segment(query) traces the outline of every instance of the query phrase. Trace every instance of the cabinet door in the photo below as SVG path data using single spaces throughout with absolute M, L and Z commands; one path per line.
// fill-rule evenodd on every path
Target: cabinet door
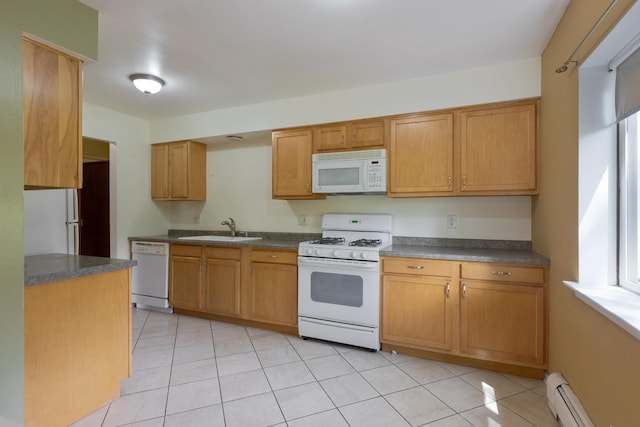
M 544 288 L 540 286 L 494 283 L 480 281 L 464 280 L 461 286 L 461 351 L 472 356 L 497 361 L 539 366 L 544 363 L 544 335 L 545 331 L 544 312 Z
M 308 199 L 315 198 L 311 190 L 312 158 L 312 130 L 305 130 L 274 132 L 272 136 L 272 197 L 276 199 Z
M 349 126 L 350 140 L 348 144 L 350 147 L 358 149 L 381 148 L 385 147 L 385 143 L 384 120 L 379 120 L 375 121 L 354 122 Z
M 23 89 L 24 111 L 24 186 L 29 187 L 70 188 L 80 188 L 82 183 L 81 92 L 81 80 L 82 64 L 79 60 L 27 39 L 23 39 Z
M 442 114 L 440 115 L 422 115 L 409 118 L 392 120 L 390 126 L 389 179 L 389 196 L 396 197 L 402 197 L 444 193 L 449 193 L 453 191 L 453 114 Z
M 249 314 L 251 320 L 260 321 L 289 326 L 297 326 L 297 266 L 292 265 L 252 262 L 251 267 L 250 305 Z
M 202 309 L 208 312 L 225 315 L 240 316 L 240 261 L 225 259 L 206 258 L 203 280 L 202 303 Z
M 189 169 L 188 165 L 189 159 L 189 147 L 187 142 L 168 144 L 168 176 L 170 197 L 175 199 L 184 198 L 188 198 L 189 194 Z
M 201 258 L 192 256 L 172 255 L 170 258 L 170 302 L 172 306 L 180 308 L 197 310 L 199 307 L 200 296 Z
M 151 192 L 153 200 L 165 199 L 169 197 L 168 182 L 169 175 L 168 174 L 168 145 L 164 144 L 160 144 L 156 145 L 152 145 L 152 183 Z
M 452 346 L 451 315 L 452 304 L 450 283 L 447 279 L 423 276 L 384 275 L 382 293 L 382 332 L 381 336 L 383 342 L 426 349 L 450 350 Z
M 347 146 L 347 127 L 343 125 L 344 126 L 326 126 L 315 129 L 314 144 L 314 152 L 331 151 L 336 151 L 345 149 Z
M 461 192 L 485 192 L 513 194 L 532 194 L 536 192 L 536 104 L 528 105 L 467 111 L 461 112 Z

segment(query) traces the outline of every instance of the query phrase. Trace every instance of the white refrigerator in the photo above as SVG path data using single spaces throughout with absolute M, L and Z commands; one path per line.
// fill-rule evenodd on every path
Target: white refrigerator
M 24 190 L 24 255 L 32 255 L 58 253 L 78 255 L 79 246 L 79 226 L 77 189 L 55 189 L 53 190 Z

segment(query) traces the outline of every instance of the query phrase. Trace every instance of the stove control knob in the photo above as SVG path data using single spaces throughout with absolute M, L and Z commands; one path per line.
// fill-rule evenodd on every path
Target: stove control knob
M 309 248 L 310 249 L 306 249 L 306 253 L 309 255 L 312 255 L 313 254 L 313 250 Z
M 351 255 L 353 259 L 358 258 L 359 253 L 354 251 L 354 253 L 353 251 Z
M 315 249 L 315 254 L 316 256 L 320 256 L 321 252 L 321 250 L 319 249 Z
M 333 257 L 334 257 L 338 258 L 339 257 L 341 253 L 337 250 L 336 249 L 333 253 Z
M 361 258 L 364 259 L 368 258 L 368 253 L 364 252 L 361 253 Z

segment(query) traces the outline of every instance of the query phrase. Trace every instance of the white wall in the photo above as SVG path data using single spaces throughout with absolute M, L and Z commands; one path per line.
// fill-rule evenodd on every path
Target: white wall
M 157 204 L 173 228 L 185 228 L 223 230 L 219 223 L 229 216 L 235 217 L 240 229 L 254 231 L 320 232 L 321 214 L 328 212 L 386 212 L 394 215 L 394 235 L 407 236 L 521 240 L 531 240 L 531 197 L 472 197 L 393 199 L 382 196 L 329 196 L 327 200 L 285 201 L 271 199 L 271 147 L 268 139 L 258 146 L 230 149 L 208 148 L 207 202 L 166 202 Z M 524 61 L 456 72 L 438 76 L 234 108 L 155 121 L 151 122 L 151 140 L 155 142 L 205 137 L 327 122 L 445 108 L 540 96 L 540 59 Z M 446 228 L 446 217 L 450 213 L 458 216 L 457 229 Z M 298 226 L 297 215 L 307 215 L 307 226 Z
M 151 165 L 149 141 L 149 121 L 140 119 L 90 104 L 84 103 L 83 108 L 83 136 L 113 142 L 109 158 L 112 164 L 111 177 L 115 179 L 110 190 L 115 196 L 115 204 L 112 197 L 112 209 L 116 214 L 111 217 L 113 233 L 116 239 L 116 253 L 111 252 L 113 257 L 122 258 L 129 258 L 128 236 L 165 234 L 169 223 L 150 199 Z
M 32 190 L 24 191 L 24 255 L 34 255 L 52 253 L 67 253 L 67 212 L 66 190 L 58 189 L 54 190 Z

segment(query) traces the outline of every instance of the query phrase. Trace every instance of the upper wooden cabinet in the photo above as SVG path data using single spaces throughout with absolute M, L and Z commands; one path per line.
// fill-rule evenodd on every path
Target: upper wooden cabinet
M 29 39 L 23 39 L 23 89 L 24 111 L 24 185 L 26 189 L 37 188 L 80 188 L 82 184 L 81 90 L 82 62 L 78 59 Z
M 324 198 L 324 195 L 313 194 L 311 189 L 312 169 L 312 149 L 313 133 L 311 129 L 299 129 L 295 130 L 277 131 L 272 133 L 272 199 L 305 199 Z
M 532 194 L 537 191 L 536 178 L 536 103 L 532 102 L 526 104 L 493 108 L 481 108 L 462 111 L 460 115 L 460 158 L 461 192 L 504 194 Z
M 385 133 L 384 120 L 365 120 L 361 121 L 341 123 L 314 128 L 314 135 L 313 152 L 319 152 L 381 148 L 385 147 Z
M 454 116 L 452 112 L 447 114 L 424 114 L 403 118 L 393 119 L 390 123 L 390 143 L 388 173 L 389 185 L 389 196 L 409 196 L 440 195 L 453 192 L 454 156 L 454 141 L 453 137 L 454 125 Z
M 151 194 L 153 200 L 179 200 L 200 201 L 206 199 L 206 148 L 204 144 L 191 141 L 180 141 L 176 142 L 152 144 L 152 183 Z

